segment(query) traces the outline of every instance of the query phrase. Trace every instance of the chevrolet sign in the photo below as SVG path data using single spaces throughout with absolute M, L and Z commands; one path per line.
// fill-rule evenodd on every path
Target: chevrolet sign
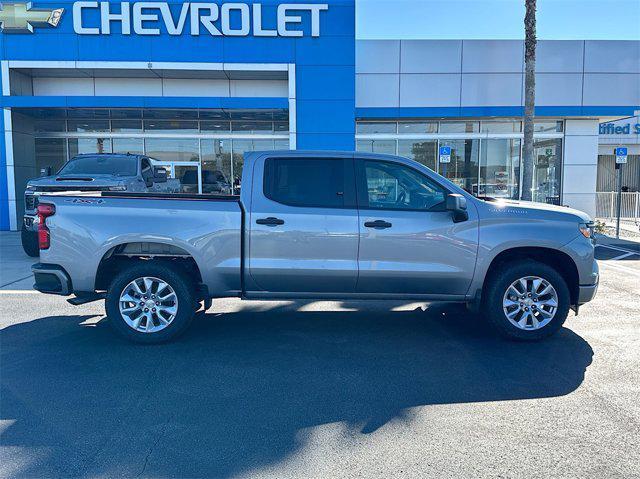
M 169 35 L 181 35 L 184 31 L 193 36 L 203 35 L 222 36 L 291 37 L 304 37 L 304 32 L 301 27 L 304 15 L 310 23 L 310 36 L 315 37 L 320 36 L 320 13 L 329 9 L 328 4 L 304 3 L 284 3 L 277 6 L 274 24 L 267 26 L 263 21 L 262 5 L 258 3 L 249 4 L 232 2 L 219 4 L 215 3 L 195 3 L 187 2 L 170 6 L 168 2 L 148 1 L 134 2 L 78 1 L 73 4 L 73 27 L 76 34 L 83 35 L 109 35 L 113 25 L 119 24 L 118 33 L 125 35 L 161 35 L 161 25 Z M 0 8 L 0 27 L 3 32 L 33 33 L 33 26 L 57 26 L 65 9 L 33 9 L 31 3 L 1 3 Z M 82 15 L 93 11 L 99 15 L 99 20 L 94 16 Z M 95 18 L 92 22 L 89 18 Z
M 49 26 L 56 27 L 61 19 L 64 9 L 60 8 L 56 9 L 33 9 L 31 2 L 26 3 L 4 3 L 0 4 L 0 30 L 6 33 L 33 33 L 34 26 Z

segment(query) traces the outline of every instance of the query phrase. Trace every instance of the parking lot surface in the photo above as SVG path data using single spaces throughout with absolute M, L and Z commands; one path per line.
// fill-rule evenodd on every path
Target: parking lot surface
M 1 344 L 0 477 L 423 477 L 639 477 L 640 469 L 640 259 L 633 246 L 614 242 L 598 249 L 602 275 L 597 299 L 570 317 L 558 335 L 541 343 L 504 342 L 487 330 L 483 321 L 458 305 L 376 302 L 243 302 L 234 299 L 218 301 L 178 342 L 156 346 L 131 345 L 114 336 L 106 322 L 102 301 L 74 308 L 62 298 L 29 291 L 28 260 L 6 234 L 2 239 L 0 309 Z

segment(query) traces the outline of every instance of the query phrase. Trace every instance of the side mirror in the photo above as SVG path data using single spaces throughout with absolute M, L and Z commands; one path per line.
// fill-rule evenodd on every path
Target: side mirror
M 159 167 L 154 167 L 154 171 L 153 182 L 156 183 L 166 183 L 167 181 L 167 171 L 165 168 Z
M 446 200 L 446 210 L 453 212 L 453 221 L 457 223 L 468 220 L 467 203 L 466 199 L 463 195 L 459 194 L 448 194 Z
M 41 168 L 40 173 L 40 177 L 44 177 L 51 176 L 52 174 L 52 167 L 50 166 L 46 166 L 48 167 Z

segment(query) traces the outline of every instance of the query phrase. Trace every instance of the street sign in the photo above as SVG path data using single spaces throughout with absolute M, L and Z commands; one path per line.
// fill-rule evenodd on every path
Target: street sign
M 451 159 L 451 147 L 449 146 L 441 146 L 439 149 L 439 159 L 440 163 L 450 163 Z
M 626 164 L 627 162 L 627 153 L 628 151 L 626 147 L 618 147 L 614 149 L 614 153 L 616 158 L 616 164 Z

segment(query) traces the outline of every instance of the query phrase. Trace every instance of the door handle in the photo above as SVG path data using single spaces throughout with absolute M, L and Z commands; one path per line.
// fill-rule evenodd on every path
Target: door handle
M 282 225 L 284 224 L 284 220 L 277 218 L 273 217 L 270 217 L 266 218 L 257 219 L 255 224 L 270 226 Z
M 392 224 L 383 220 L 377 220 L 375 221 L 365 222 L 364 225 L 366 227 L 378 229 L 384 229 L 392 227 Z

